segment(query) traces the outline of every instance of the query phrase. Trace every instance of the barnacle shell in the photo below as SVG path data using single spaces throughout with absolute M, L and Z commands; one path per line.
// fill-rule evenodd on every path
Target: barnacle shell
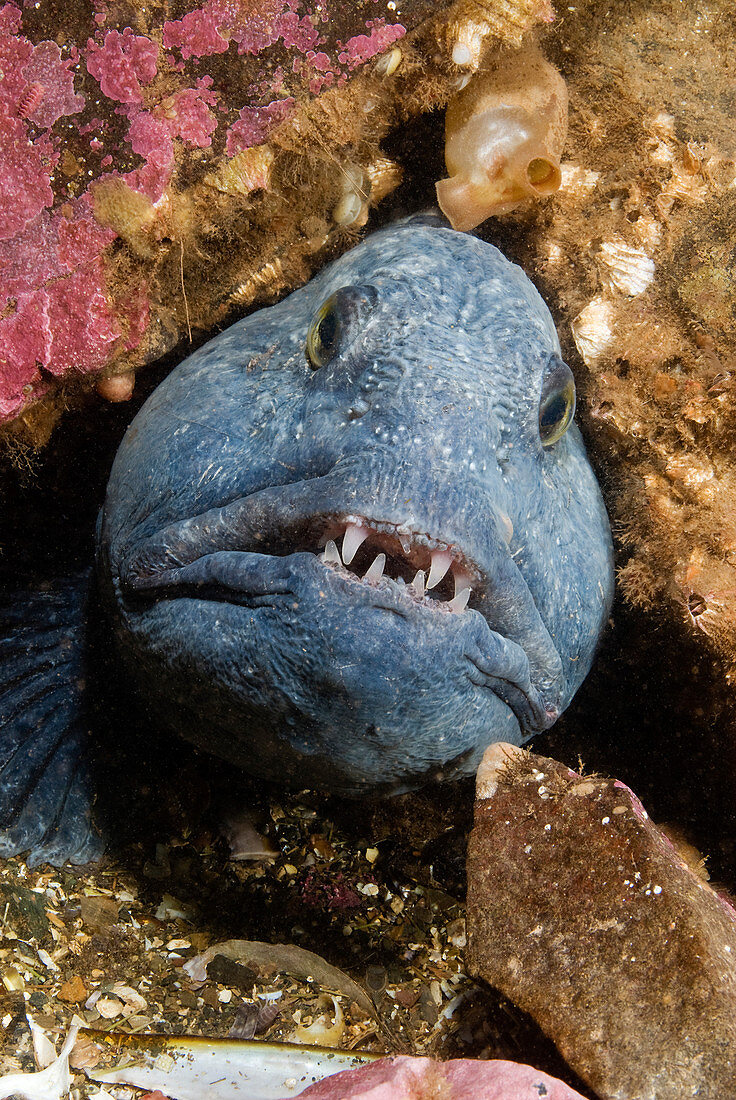
M 554 193 L 560 186 L 561 176 L 559 160 L 567 130 L 567 93 L 563 77 L 543 58 L 536 45 L 510 54 L 505 54 L 486 65 L 450 103 L 447 110 L 445 156 L 450 178 L 439 181 L 436 186 L 439 205 L 455 229 L 470 230 L 491 215 L 508 212 L 526 199 L 543 197 Z
M 225 194 L 246 196 L 257 190 L 267 190 L 271 179 L 271 170 L 274 158 L 274 152 L 266 143 L 242 151 L 227 159 L 221 166 L 218 172 L 205 176 L 205 182 Z
M 616 310 L 614 304 L 603 297 L 596 297 L 575 318 L 571 324 L 572 333 L 578 350 L 585 363 L 589 366 L 595 365 L 602 357 L 612 343 L 616 318 Z
M 351 226 L 360 227 L 366 223 L 368 215 L 368 199 L 370 192 L 370 182 L 362 168 L 357 165 L 350 164 L 342 168 L 343 178 L 343 191 L 342 195 L 332 212 L 333 219 L 338 226 L 345 227 Z
M 455 35 L 451 50 L 451 58 L 454 64 L 461 68 L 477 69 L 481 60 L 486 40 L 490 33 L 490 28 L 487 24 L 468 19 L 455 26 Z
M 444 30 L 444 40 L 453 63 L 462 68 L 477 69 L 482 60 L 483 54 L 491 42 L 520 47 L 530 26 L 539 22 L 551 22 L 554 18 L 554 12 L 550 0 L 474 0 L 462 0 L 452 6 L 452 17 Z
M 378 156 L 366 167 L 366 173 L 370 186 L 370 196 L 371 204 L 377 203 L 393 191 L 401 182 L 403 171 L 402 167 L 396 162 L 386 157 Z
M 379 58 L 374 67 L 374 73 L 378 76 L 388 77 L 392 75 L 400 65 L 403 55 L 399 47 L 395 46 Z
M 644 250 L 629 246 L 619 237 L 602 243 L 598 258 L 602 279 L 612 288 L 631 297 L 638 295 L 644 292 L 654 279 L 655 267 L 654 263 Z

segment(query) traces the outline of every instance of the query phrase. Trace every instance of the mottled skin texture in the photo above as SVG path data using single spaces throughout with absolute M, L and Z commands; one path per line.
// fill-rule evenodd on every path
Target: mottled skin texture
M 405 789 L 429 779 L 472 773 L 485 747 L 494 739 L 520 743 L 555 720 L 584 678 L 609 611 L 612 588 L 611 542 L 605 510 L 576 426 L 546 450 L 539 441 L 539 393 L 561 353 L 551 317 L 530 281 L 493 247 L 469 236 L 415 221 L 375 234 L 281 303 L 238 322 L 182 363 L 154 393 L 129 428 L 112 469 L 99 532 L 98 579 L 122 660 L 161 722 L 256 775 L 353 793 L 366 789 Z M 456 563 L 473 576 L 468 610 L 454 614 L 438 601 L 419 601 L 387 577 L 373 585 L 320 561 L 326 537 L 340 538 L 348 516 L 365 518 L 375 531 L 363 549 L 368 564 L 379 548 L 395 549 L 402 534 L 412 570 L 430 559 L 425 545 L 449 549 Z M 337 354 L 326 366 L 313 370 L 304 349 L 310 321 L 329 294 L 348 286 L 367 288 L 348 295 Z M 379 527 L 392 542 L 381 548 Z

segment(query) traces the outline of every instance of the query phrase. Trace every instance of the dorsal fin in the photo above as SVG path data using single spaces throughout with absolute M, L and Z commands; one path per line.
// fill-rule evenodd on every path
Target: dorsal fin
M 26 854 L 29 867 L 45 862 L 58 866 L 67 861 L 80 864 L 93 861 L 102 854 L 103 844 L 93 825 L 88 739 L 89 733 L 86 681 L 86 622 L 91 570 L 73 576 L 5 592 L 0 597 L 0 856 Z

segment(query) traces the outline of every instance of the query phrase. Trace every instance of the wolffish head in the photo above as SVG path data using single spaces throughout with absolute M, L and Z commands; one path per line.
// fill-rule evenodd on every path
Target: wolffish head
M 519 743 L 553 723 L 584 678 L 609 609 L 612 587 L 611 545 L 606 513 L 573 418 L 574 386 L 547 309 L 526 276 L 486 242 L 450 230 L 410 223 L 377 233 L 279 304 L 237 323 L 182 363 L 153 394 L 131 426 L 120 448 L 109 483 L 100 535 L 99 572 L 122 658 L 157 714 L 191 740 L 261 776 L 352 792 L 372 788 L 405 789 L 428 779 L 469 773 L 494 739 Z

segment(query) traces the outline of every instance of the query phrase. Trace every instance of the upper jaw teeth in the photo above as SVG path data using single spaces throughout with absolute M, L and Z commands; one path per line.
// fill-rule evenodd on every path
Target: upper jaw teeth
M 345 564 L 350 564 L 359 548 L 368 536 L 370 532 L 369 528 L 359 524 L 348 522 L 343 539 L 342 559 Z
M 429 553 L 429 570 L 419 569 L 408 586 L 402 578 L 397 578 L 397 583 L 415 598 L 436 607 L 443 607 L 454 613 L 461 613 L 466 609 L 472 592 L 470 575 L 453 556 L 449 549 L 439 549 L 429 550 L 425 547 L 424 554 Z M 321 559 L 324 564 L 338 568 L 351 565 L 357 552 L 372 533 L 375 537 L 378 533 L 365 523 L 351 518 L 346 524 L 342 540 L 342 554 L 334 538 L 327 541 Z M 387 558 L 386 553 L 379 551 L 363 574 L 362 580 L 370 584 L 377 584 L 383 579 Z M 428 599 L 426 593 L 440 585 L 450 570 L 454 584 L 454 595 L 452 599 Z M 393 552 L 400 546 L 403 554 L 409 557 L 412 547 L 411 537 L 401 530 L 392 541 L 390 547 L 394 560 L 398 555 Z M 383 537 L 385 546 L 385 531 Z
M 434 551 L 431 556 L 431 563 L 427 585 L 427 589 L 432 589 L 442 580 L 448 571 L 452 563 L 452 557 L 448 551 Z

